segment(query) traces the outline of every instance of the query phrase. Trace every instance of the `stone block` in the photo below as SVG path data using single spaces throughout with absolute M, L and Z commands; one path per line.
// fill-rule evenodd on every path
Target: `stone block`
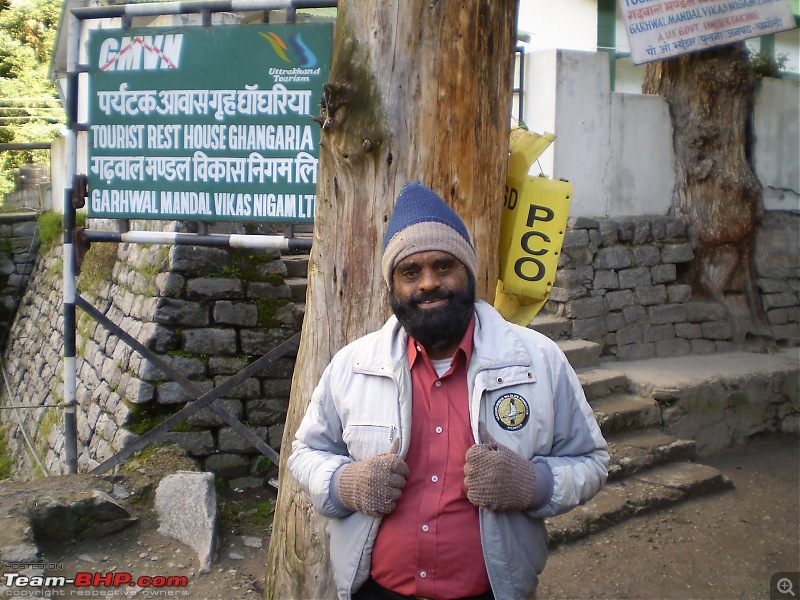
M 242 436 L 230 427 L 223 427 L 219 430 L 218 437 L 218 444 L 220 452 L 229 452 L 235 454 L 258 454 L 259 452 L 253 445 Z M 251 427 L 250 429 L 262 440 L 269 444 L 268 431 L 267 427 Z
M 635 226 L 633 221 L 627 220 L 617 222 L 617 234 L 619 242 L 632 242 L 634 237 Z
M 269 282 L 248 282 L 246 297 L 252 299 L 290 300 L 292 296 L 292 292 L 290 287 L 287 283 L 280 284 L 276 286 Z
M 554 280 L 554 286 L 568 289 L 575 287 L 588 285 L 592 282 L 593 270 L 591 267 L 582 267 L 577 269 L 565 269 L 557 271 Z
M 619 287 L 624 289 L 637 288 L 651 285 L 650 269 L 646 267 L 636 267 L 634 268 L 626 269 L 619 272 Z
M 291 371 L 286 378 L 264 379 L 262 383 L 263 393 L 265 397 L 269 398 L 276 397 L 274 398 L 284 399 L 288 404 L 288 398 L 291 392 Z M 293 362 L 290 366 L 293 368 Z
M 210 321 L 208 308 L 198 303 L 188 301 L 169 298 L 160 298 L 157 304 L 155 319 L 157 323 L 168 325 L 195 327 L 200 327 L 208 325 Z
M 607 247 L 615 245 L 618 239 L 616 222 L 605 220 L 601 221 L 599 231 L 602 237 L 602 245 Z
M 629 325 L 649 325 L 649 317 L 646 308 L 638 304 L 634 304 L 634 305 L 626 307 L 622 310 L 626 323 Z
M 208 361 L 208 374 L 212 376 L 223 375 L 233 375 L 237 373 L 241 370 L 248 364 L 247 360 L 240 357 L 218 356 L 211 356 Z
M 616 338 L 617 342 L 620 346 L 643 342 L 642 328 L 637 326 L 630 326 L 616 330 Z
M 691 286 L 682 284 L 667 285 L 668 301 L 671 303 L 682 303 L 689 302 L 692 298 L 692 291 Z
M 183 356 L 168 356 L 160 356 L 167 364 L 189 379 L 199 379 L 207 376 L 205 364 L 198 358 Z M 172 378 L 149 361 L 145 360 L 141 362 L 140 373 L 140 377 L 146 381 L 158 381 Z
M 593 288 L 597 290 L 600 289 L 617 289 L 619 286 L 619 281 L 617 273 L 614 271 L 607 270 L 603 271 L 597 271 L 595 274 L 593 284 Z
M 142 381 L 137 378 L 130 378 L 127 383 L 124 389 L 123 396 L 127 401 L 137 405 L 147 404 L 153 401 L 155 396 L 155 388 L 150 384 Z
M 687 323 L 683 322 L 675 324 L 675 332 L 677 337 L 685 339 L 697 339 L 702 337 L 702 327 L 696 323 Z
M 650 219 L 640 218 L 634 220 L 634 224 L 633 243 L 636 245 L 642 245 L 652 240 Z
M 241 349 L 242 353 L 255 356 L 260 356 L 268 352 L 295 334 L 292 330 L 284 329 L 255 329 L 253 330 L 242 330 L 240 334 Z
M 167 405 L 182 404 L 196 399 L 195 395 L 187 391 L 176 382 L 172 381 L 168 381 L 156 387 L 155 394 L 155 399 L 158 404 Z M 204 381 L 202 382 L 195 382 L 203 391 L 205 394 L 213 388 L 212 382 Z
M 580 247 L 578 248 L 567 248 L 562 251 L 562 254 L 567 255 L 571 262 L 572 267 L 575 268 L 583 266 L 588 266 L 593 264 L 594 254 L 588 247 Z
M 633 258 L 629 248 L 622 246 L 615 246 L 611 247 L 598 249 L 594 265 L 597 270 L 618 270 L 627 268 L 633 266 Z
M 682 243 L 678 244 L 665 244 L 661 250 L 661 259 L 663 263 L 682 263 L 691 262 L 694 258 L 693 247 L 688 243 Z
M 693 301 L 685 304 L 688 322 L 697 322 L 723 320 L 726 318 L 726 312 L 723 306 L 712 302 L 707 302 Z
M 677 278 L 677 270 L 675 264 L 669 263 L 671 264 L 661 264 L 653 266 L 651 270 L 651 278 L 654 283 L 669 283 L 674 282 Z
M 283 424 L 277 424 L 269 427 L 269 444 L 272 448 L 276 450 L 280 450 L 284 433 L 285 428 Z
M 250 327 L 258 324 L 258 309 L 256 305 L 248 303 L 238 302 L 233 302 L 226 300 L 216 301 L 212 312 L 213 321 L 218 324 Z
M 230 256 L 227 250 L 211 247 L 176 245 L 170 254 L 170 270 L 185 274 L 189 276 L 206 276 L 211 273 L 216 273 L 222 269 L 230 266 Z
M 258 379 L 251 377 L 246 380 L 233 389 L 226 393 L 226 397 L 239 399 L 243 400 L 257 398 L 261 395 L 260 382 Z M 218 376 L 214 378 L 214 383 L 215 387 L 220 385 L 229 378 L 225 376 Z
M 601 297 L 579 299 L 567 302 L 565 308 L 565 313 L 567 317 L 574 319 L 588 319 L 602 315 L 606 312 L 606 305 L 605 300 Z
M 783 308 L 798 305 L 798 295 L 793 292 L 785 292 L 787 293 L 769 294 L 764 294 L 761 296 L 763 305 L 766 311 L 775 308 Z
M 237 335 L 236 331 L 231 329 L 209 328 L 201 329 L 187 329 L 182 332 L 182 346 L 184 351 L 193 354 L 210 354 L 233 355 L 237 353 Z M 245 349 L 244 352 L 249 353 Z
M 789 322 L 788 315 L 789 314 L 787 309 L 775 309 L 777 310 L 772 310 L 766 313 L 767 319 L 770 325 L 775 325 L 775 326 L 787 324 Z
M 197 554 L 199 562 L 199 573 L 209 573 L 216 544 L 217 506 L 213 474 L 206 472 L 193 472 L 183 471 L 166 476 L 158 485 L 155 496 L 155 507 L 159 522 L 158 533 L 178 540 L 194 549 Z
M 246 411 L 248 423 L 257 426 L 269 426 L 280 422 L 285 419 L 288 408 L 288 398 L 263 398 L 246 402 Z
M 717 351 L 714 342 L 704 339 L 691 339 L 690 344 L 691 354 L 697 354 L 702 355 L 713 354 Z
M 217 427 L 225 425 L 225 421 L 220 417 L 209 407 L 205 407 L 190 417 L 186 422 L 191 426 L 204 427 Z M 241 421 L 243 414 L 243 405 L 242 400 L 225 398 L 221 398 L 214 401 L 212 405 L 221 407 L 231 416 Z
M 599 229 L 599 221 L 596 219 L 588 217 L 576 217 L 568 219 L 568 228 L 573 229 Z
M 562 248 L 567 248 L 586 247 L 589 243 L 589 237 L 586 229 L 572 229 L 565 232 L 563 244 Z
M 664 240 L 666 236 L 666 222 L 664 218 L 657 217 L 652 220 L 651 227 L 651 232 L 653 240 L 658 242 Z
M 681 218 L 668 218 L 666 221 L 666 239 L 671 240 L 682 240 L 686 239 L 686 224 Z
M 636 301 L 634 294 L 629 290 L 621 290 L 623 291 L 612 292 L 608 292 L 605 297 L 609 310 L 620 310 L 633 305 Z
M 213 472 L 229 480 L 249 475 L 250 469 L 250 459 L 245 455 L 218 452 L 210 456 L 205 460 L 204 465 L 205 469 Z
M 651 324 L 656 325 L 671 323 L 682 323 L 686 321 L 686 314 L 685 307 L 680 304 L 667 304 L 665 305 L 650 306 L 648 312 Z
M 616 357 L 621 360 L 640 360 L 654 358 L 656 354 L 655 344 L 651 343 L 635 343 L 633 344 L 616 346 Z
M 687 355 L 691 349 L 690 344 L 687 340 L 678 338 L 656 342 L 656 353 L 659 358 L 674 357 Z
M 661 260 L 661 253 L 657 247 L 650 245 L 640 245 L 633 248 L 634 261 L 637 266 L 654 266 L 660 264 Z
M 201 277 L 192 279 L 187 282 L 187 297 L 191 300 L 201 300 L 240 299 L 244 298 L 244 287 L 241 280 L 229 278 L 218 278 Z
M 671 324 L 663 324 L 665 325 L 645 326 L 642 331 L 643 339 L 646 342 L 658 342 L 668 340 L 675 338 L 675 327 Z
M 759 277 L 757 281 L 758 287 L 762 293 L 768 294 L 781 293 L 793 291 L 790 283 L 785 279 L 777 279 L 773 278 Z
M 595 318 L 573 320 L 573 336 L 580 339 L 599 342 L 608 332 L 605 318 L 601 317 L 593 317 Z
M 702 323 L 701 328 L 702 326 L 703 337 L 712 340 L 730 340 L 733 336 L 733 327 L 726 321 L 713 321 Z
M 651 286 L 644 286 L 636 289 L 635 294 L 638 302 L 644 306 L 650 306 L 664 304 L 667 300 L 667 294 L 665 286 L 661 285 L 655 285 Z
M 606 317 L 607 327 L 609 332 L 614 332 L 626 326 L 624 315 L 620 312 L 611 312 Z

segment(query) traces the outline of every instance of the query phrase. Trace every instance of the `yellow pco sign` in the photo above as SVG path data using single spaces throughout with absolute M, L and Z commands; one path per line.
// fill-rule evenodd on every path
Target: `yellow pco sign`
M 525 129 L 518 128 L 511 131 L 508 171 L 499 247 L 500 271 L 494 306 L 507 320 L 525 326 L 529 325 L 549 297 L 553 284 L 565 233 L 572 195 L 572 184 L 565 181 L 556 181 L 543 176 L 529 176 L 529 171 L 535 160 L 547 149 L 554 139 L 552 134 L 540 135 Z

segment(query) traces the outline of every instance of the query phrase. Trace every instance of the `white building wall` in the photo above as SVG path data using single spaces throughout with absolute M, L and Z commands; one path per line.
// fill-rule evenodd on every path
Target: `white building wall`
M 606 54 L 563 50 L 546 50 L 529 54 L 526 60 L 526 79 L 529 91 L 525 98 L 526 121 L 531 130 L 556 134 L 555 143 L 532 168 L 532 175 L 541 171 L 550 176 L 571 181 L 575 187 L 570 216 L 602 217 L 666 215 L 672 205 L 675 183 L 675 172 L 671 122 L 666 101 L 658 96 L 610 92 L 608 60 Z M 765 207 L 769 210 L 799 210 L 800 174 L 800 87 L 796 81 L 765 79 L 759 93 L 754 124 L 756 173 L 764 189 Z

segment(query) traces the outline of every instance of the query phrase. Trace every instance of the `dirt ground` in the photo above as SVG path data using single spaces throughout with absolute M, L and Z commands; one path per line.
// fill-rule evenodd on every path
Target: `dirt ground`
M 776 573 L 791 572 L 792 592 L 798 594 L 797 576 L 800 571 L 800 442 L 795 435 L 756 440 L 703 461 L 723 471 L 734 483 L 734 489 L 638 517 L 578 542 L 564 545 L 553 551 L 540 584 L 538 599 L 645 598 L 696 599 L 770 598 L 770 580 Z M 52 564 L 49 574 L 71 577 L 80 572 L 92 573 L 129 572 L 135 579 L 142 576 L 187 576 L 187 587 L 155 588 L 132 587 L 52 590 L 51 597 L 74 597 L 90 591 L 95 596 L 184 597 L 196 600 L 261 598 L 263 590 L 271 505 L 277 493 L 271 487 L 255 490 L 222 490 L 218 499 L 221 509 L 218 552 L 211 574 L 197 574 L 197 557 L 189 547 L 158 534 L 155 520 L 147 517 L 133 527 L 104 539 L 45 548 L 44 562 Z M 795 600 L 791 595 L 773 590 L 772 598 Z

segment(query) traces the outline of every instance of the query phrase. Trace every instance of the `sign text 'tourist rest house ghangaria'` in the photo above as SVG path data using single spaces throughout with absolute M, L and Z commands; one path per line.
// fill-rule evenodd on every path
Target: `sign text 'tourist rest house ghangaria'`
M 91 217 L 181 220 L 276 221 L 313 222 L 318 163 L 319 128 L 309 117 L 316 112 L 330 65 L 332 26 L 327 24 L 257 25 L 109 30 L 92 30 L 89 39 L 90 66 L 89 149 L 88 157 L 89 213 Z

